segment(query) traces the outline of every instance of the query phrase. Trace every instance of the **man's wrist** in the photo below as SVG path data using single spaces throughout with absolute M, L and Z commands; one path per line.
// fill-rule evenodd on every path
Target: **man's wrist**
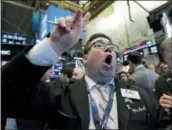
M 53 44 L 51 40 L 46 38 L 47 39 L 42 40 L 41 42 L 37 44 L 30 50 L 26 56 L 31 63 L 36 65 L 45 66 L 51 66 L 55 64 L 59 59 L 59 58 L 63 52 L 60 48 L 57 48 L 59 47 Z
M 50 44 L 52 48 L 57 54 L 57 55 L 61 55 L 64 51 L 65 52 L 64 48 L 62 48 L 61 44 L 57 42 L 53 42 L 50 38 L 48 39 Z

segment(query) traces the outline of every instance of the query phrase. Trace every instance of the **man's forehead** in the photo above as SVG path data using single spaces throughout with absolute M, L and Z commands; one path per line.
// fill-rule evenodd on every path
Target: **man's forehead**
M 93 42 L 94 43 L 97 41 L 103 41 L 105 43 L 110 43 L 111 41 L 107 38 L 102 37 L 98 37 L 94 39 L 90 42 L 90 46 Z

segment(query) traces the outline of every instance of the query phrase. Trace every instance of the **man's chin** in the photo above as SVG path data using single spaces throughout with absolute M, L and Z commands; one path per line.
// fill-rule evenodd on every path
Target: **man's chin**
M 112 74 L 112 70 L 106 70 L 102 69 L 100 70 L 102 77 L 107 78 L 114 78 L 114 74 Z

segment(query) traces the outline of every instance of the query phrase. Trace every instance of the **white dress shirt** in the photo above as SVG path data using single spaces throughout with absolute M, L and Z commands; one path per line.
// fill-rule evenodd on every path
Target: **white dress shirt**
M 91 95 L 95 101 L 97 105 L 97 107 L 100 101 L 100 96 L 101 96 L 98 90 L 93 87 L 94 85 L 95 87 L 96 83 L 86 75 L 85 78 L 85 80 L 87 84 L 88 89 Z M 114 119 L 114 122 L 112 128 L 116 130 L 118 130 L 119 126 L 118 128 L 118 119 L 117 106 L 116 93 L 115 91 L 114 96 L 113 105 L 111 111 L 109 115 Z M 95 125 L 94 124 L 92 112 L 91 107 L 91 103 L 90 106 L 90 122 L 89 129 L 95 129 Z M 112 80 L 108 83 L 106 84 L 113 84 L 114 86 L 114 80 Z M 90 101 L 90 94 L 89 96 L 89 103 Z
M 26 56 L 31 63 L 36 65 L 45 66 L 52 66 L 58 61 L 61 54 L 56 51 L 56 53 L 50 44 L 50 40 L 46 38 L 42 41 L 34 46 L 29 52 Z M 116 93 L 115 91 L 114 96 L 113 105 L 110 114 L 114 120 L 113 127 L 113 129 L 118 129 L 118 119 L 117 106 Z M 89 91 L 96 83 L 87 76 L 85 76 L 85 78 L 87 85 Z M 95 127 L 92 115 L 91 106 L 90 104 L 90 120 L 89 129 L 95 129 Z M 99 103 L 99 96 L 101 96 L 97 93 L 94 93 L 97 91 L 95 90 L 91 91 L 90 92 L 90 93 L 93 97 L 96 103 Z M 114 84 L 114 82 L 112 79 L 112 84 Z M 89 103 L 90 101 L 90 95 L 89 97 Z
M 17 130 L 17 126 L 16 119 L 14 118 L 7 118 L 6 123 L 6 127 L 5 128 L 6 130 L 10 129 Z

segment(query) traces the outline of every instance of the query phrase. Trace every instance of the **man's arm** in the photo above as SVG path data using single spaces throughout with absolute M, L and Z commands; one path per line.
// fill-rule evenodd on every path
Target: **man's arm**
M 34 118 L 42 118 L 45 114 L 42 98 L 40 98 L 42 93 L 37 87 L 42 76 L 47 70 L 50 67 L 58 60 L 58 56 L 56 52 L 51 48 L 49 39 L 45 39 L 40 43 L 33 47 L 29 52 L 25 54 L 21 54 L 5 65 L 2 69 L 2 112 L 5 117 L 11 117 Z M 41 87 L 41 89 L 46 88 L 42 82 Z M 48 54 L 44 55 L 45 48 L 47 52 L 48 50 Z M 43 89 L 45 90 L 43 91 L 49 91 L 47 90 Z
M 3 121 L 6 117 L 26 117 L 30 118 L 34 117 L 39 118 L 46 114 L 49 115 L 49 114 L 45 112 L 48 108 L 42 104 L 40 100 L 43 98 L 41 98 L 35 103 L 31 103 L 31 101 L 37 93 L 36 91 L 39 81 L 48 68 L 53 65 L 58 61 L 59 56 L 77 43 L 79 39 L 80 33 L 89 21 L 90 15 L 88 12 L 83 18 L 80 10 L 78 10 L 74 18 L 70 17 L 64 18 L 59 19 L 57 24 L 52 31 L 49 39 L 46 39 L 40 43 L 36 44 L 27 54 L 22 54 L 15 58 L 4 66 L 2 69 L 2 113 L 2 117 Z M 41 85 L 41 89 L 42 87 L 44 85 Z

